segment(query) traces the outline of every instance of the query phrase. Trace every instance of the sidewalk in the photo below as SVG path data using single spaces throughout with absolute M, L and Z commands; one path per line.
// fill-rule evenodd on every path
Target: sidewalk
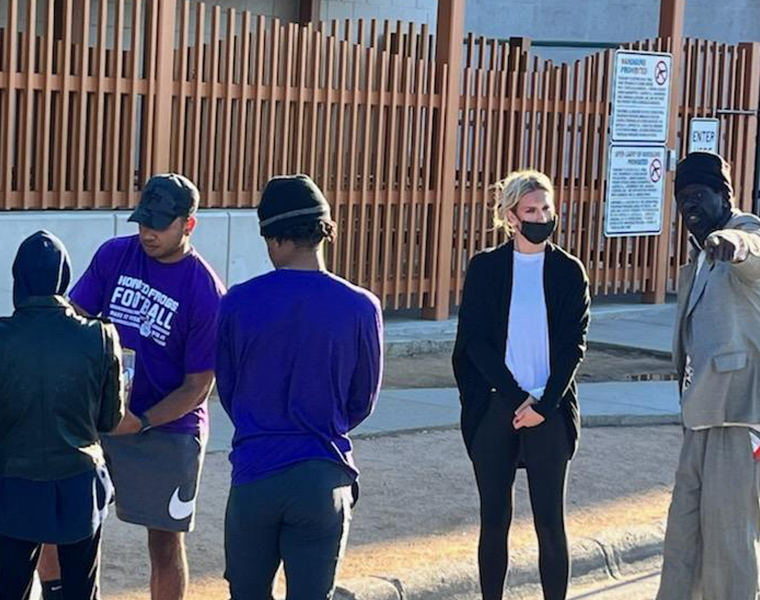
M 593 305 L 591 311 L 591 320 L 588 341 L 609 346 L 640 349 L 670 356 L 672 340 L 672 329 L 675 318 L 676 305 L 670 302 L 662 305 L 624 304 L 603 304 Z M 420 353 L 434 349 L 449 349 L 453 347 L 457 323 L 456 317 L 441 322 L 403 319 L 389 319 L 385 324 L 386 353 L 390 355 L 402 356 Z

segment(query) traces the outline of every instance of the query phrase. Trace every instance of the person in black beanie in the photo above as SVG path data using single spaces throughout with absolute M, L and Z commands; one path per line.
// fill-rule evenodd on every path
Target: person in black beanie
M 216 376 L 220 400 L 235 428 L 231 452 L 232 480 L 225 520 L 225 573 L 232 600 L 271 600 L 274 577 L 283 562 L 289 600 L 327 600 L 333 597 L 336 573 L 345 548 L 353 505 L 358 497 L 357 470 L 348 433 L 370 415 L 378 396 L 382 365 L 382 313 L 376 296 L 328 272 L 325 265 L 322 246 L 336 235 L 328 203 L 317 185 L 306 174 L 272 178 L 264 189 L 258 211 L 260 228 L 276 270 L 233 287 L 222 301 L 219 318 Z
M 760 218 L 736 209 L 729 164 L 717 154 L 696 151 L 677 164 L 674 199 L 692 240 L 690 262 L 680 269 L 673 355 L 679 379 L 684 437 L 667 524 L 662 575 L 657 600 L 681 600 L 688 598 L 731 600 L 755 600 L 759 594 L 760 500 L 760 328 Z

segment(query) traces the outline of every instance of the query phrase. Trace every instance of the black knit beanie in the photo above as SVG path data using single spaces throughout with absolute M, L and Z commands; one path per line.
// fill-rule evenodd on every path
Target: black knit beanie
M 330 221 L 330 207 L 322 192 L 312 179 L 308 175 L 298 174 L 294 175 L 273 177 L 266 185 L 258 209 L 261 235 L 266 238 L 272 238 L 280 236 L 283 232 L 291 227 L 313 223 L 321 220 Z
M 675 195 L 687 186 L 693 184 L 704 184 L 719 192 L 725 192 L 729 198 L 733 198 L 734 193 L 732 185 L 730 166 L 720 155 L 708 152 L 692 152 L 679 162 L 676 169 L 675 184 Z

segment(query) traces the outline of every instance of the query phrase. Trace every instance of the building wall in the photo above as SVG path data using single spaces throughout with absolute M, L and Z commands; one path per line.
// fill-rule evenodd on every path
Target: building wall
M 19 244 L 29 235 L 41 229 L 46 229 L 61 238 L 70 253 L 73 270 L 73 284 L 87 267 L 94 253 L 103 242 L 115 236 L 131 235 L 137 232 L 137 225 L 127 222 L 129 211 L 79 211 L 75 212 L 49 211 L 29 211 L 0 213 L 0 317 L 12 313 L 12 280 L 11 269 Z M 271 270 L 272 266 L 268 258 L 265 244 L 259 233 L 257 210 L 222 211 L 218 210 L 201 210 L 198 225 L 192 237 L 192 243 L 209 262 L 226 284 L 230 286 Z
M 466 0 L 465 31 L 486 36 L 506 39 L 512 36 L 523 36 L 538 40 L 563 40 L 621 42 L 657 36 L 660 0 Z M 717 8 L 714 0 L 686 0 L 685 35 L 726 42 L 760 41 L 760 0 L 723 0 Z M 370 18 L 409 21 L 435 26 L 438 1 L 434 0 L 321 0 L 321 18 L 325 20 Z M 299 0 L 206 0 L 208 9 L 215 4 L 246 10 L 291 22 L 298 20 Z M 0 0 L 0 28 L 6 23 L 9 1 L 17 2 L 20 24 L 25 20 L 26 0 Z M 95 36 L 99 0 L 91 0 L 91 39 Z M 45 26 L 46 2 L 38 1 L 38 31 Z M 109 25 L 113 26 L 115 0 L 107 0 L 109 4 Z M 126 22 L 130 22 L 132 0 L 122 0 L 127 11 Z M 553 50 L 548 54 L 571 57 L 579 53 Z M 129 44 L 128 33 L 124 43 Z
M 437 6 L 437 0 L 322 0 L 321 17 L 326 20 L 339 19 L 373 19 L 412 22 L 434 25 L 436 20 Z
M 507 38 L 514 36 L 543 40 L 614 42 L 624 42 L 656 37 L 658 33 L 660 0 L 525 0 L 467 0 L 465 29 L 488 37 Z M 732 43 L 747 41 L 760 41 L 760 0 L 724 0 L 717 9 L 714 0 L 687 0 L 684 28 L 686 36 Z M 569 60 L 594 50 L 565 50 L 536 48 L 536 53 L 543 57 Z

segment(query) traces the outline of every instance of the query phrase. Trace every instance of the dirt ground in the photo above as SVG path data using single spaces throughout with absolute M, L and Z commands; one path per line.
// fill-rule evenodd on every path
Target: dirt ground
M 382 574 L 401 577 L 410 570 L 435 569 L 435 565 L 450 561 L 475 562 L 478 503 L 471 467 L 457 430 L 397 435 L 356 441 L 356 457 L 362 472 L 362 494 L 353 519 L 346 558 L 341 571 L 341 578 Z M 681 438 L 679 427 L 601 428 L 583 430 L 580 449 L 572 464 L 568 489 L 568 523 L 570 536 L 580 537 L 615 528 L 662 522 L 666 514 Z M 197 530 L 187 537 L 192 578 L 189 597 L 194 600 L 221 600 L 227 598 L 223 572 L 223 523 L 230 471 L 225 453 L 208 455 L 201 485 Z M 144 530 L 121 523 L 113 515 L 107 522 L 104 540 L 103 587 L 108 600 L 147 600 L 148 565 Z M 514 550 L 535 545 L 524 474 L 518 475 L 515 519 L 511 541 Z
M 588 351 L 578 373 L 578 382 L 594 382 L 625 381 L 646 378 L 652 375 L 656 377 L 671 376 L 674 372 L 670 359 L 635 350 L 602 348 L 591 346 Z M 450 352 L 407 357 L 386 357 L 383 381 L 384 388 L 421 388 L 456 387 L 451 368 L 451 357 Z

